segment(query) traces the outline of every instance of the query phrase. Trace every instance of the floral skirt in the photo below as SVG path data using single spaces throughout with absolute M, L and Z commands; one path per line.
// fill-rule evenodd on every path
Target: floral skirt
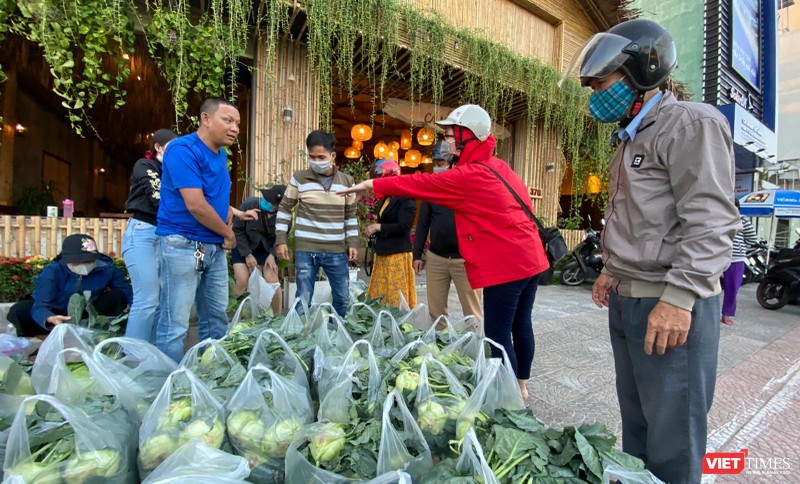
M 395 307 L 400 307 L 400 293 L 410 308 L 416 307 L 417 301 L 415 275 L 412 264 L 413 260 L 411 252 L 381 256 L 376 254 L 374 258 L 374 264 L 367 293 L 367 297 L 371 299 L 383 298 L 383 302 Z

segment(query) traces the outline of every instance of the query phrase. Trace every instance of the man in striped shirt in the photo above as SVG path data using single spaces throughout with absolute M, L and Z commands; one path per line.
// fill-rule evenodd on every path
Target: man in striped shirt
M 278 257 L 284 260 L 290 260 L 287 240 L 289 224 L 292 220 L 292 211 L 295 210 L 295 255 L 297 294 L 309 304 L 313 298 L 314 285 L 320 266 L 324 271 L 331 287 L 334 309 L 342 318 L 346 313 L 349 301 L 349 280 L 348 261 L 355 261 L 359 242 L 355 194 L 340 198 L 336 192 L 352 186 L 354 182 L 352 177 L 337 170 L 334 163 L 336 138 L 330 133 L 318 130 L 310 133 L 306 140 L 309 168 L 295 172 L 287 188 L 278 210 L 276 228 L 276 249 Z

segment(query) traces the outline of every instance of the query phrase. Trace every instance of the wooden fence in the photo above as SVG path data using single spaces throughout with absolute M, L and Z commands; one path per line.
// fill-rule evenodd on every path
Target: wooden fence
M 7 215 L 0 217 L 0 255 L 10 257 L 42 256 L 48 258 L 54 257 L 60 252 L 63 239 L 71 234 L 84 233 L 91 235 L 95 240 L 100 252 L 114 256 L 121 257 L 122 249 L 122 240 L 127 224 L 127 219 L 99 218 L 70 218 L 11 216 Z
M 575 248 L 579 243 L 583 241 L 585 234 L 584 230 L 572 230 L 562 229 L 561 232 L 565 240 L 567 247 L 571 250 Z

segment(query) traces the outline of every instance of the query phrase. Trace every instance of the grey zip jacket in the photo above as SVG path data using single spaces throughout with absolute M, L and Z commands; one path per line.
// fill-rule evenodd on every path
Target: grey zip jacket
M 606 211 L 606 225 L 601 236 L 606 273 L 612 277 L 614 287 L 620 295 L 630 297 L 656 297 L 675 306 L 691 310 L 697 298 L 707 298 L 720 292 L 719 278 L 731 261 L 732 240 L 741 226 L 739 214 L 734 203 L 734 157 L 729 122 L 715 107 L 706 104 L 678 101 L 671 92 L 665 92 L 660 102 L 646 114 L 634 138 L 618 146 L 609 167 L 609 200 Z

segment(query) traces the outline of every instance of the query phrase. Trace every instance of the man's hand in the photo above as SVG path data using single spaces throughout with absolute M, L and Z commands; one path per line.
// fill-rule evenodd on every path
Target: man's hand
M 413 268 L 416 274 L 420 274 L 423 268 L 423 264 L 422 260 L 414 260 L 413 263 Z
M 257 261 L 255 257 L 251 254 L 249 254 L 249 255 L 245 257 L 245 261 L 248 268 L 252 270 L 253 269 L 257 266 Z
M 46 323 L 52 324 L 53 325 L 58 325 L 70 320 L 72 318 L 68 316 L 56 315 L 52 315 L 54 316 L 51 316 L 46 319 Z
M 251 209 L 243 212 L 238 210 L 238 218 L 242 221 L 253 221 L 258 220 L 260 210 L 256 209 Z
M 276 246 L 276 252 L 279 259 L 288 261 L 290 258 L 289 249 L 287 244 L 280 244 Z
M 230 227 L 232 226 L 234 217 L 235 215 L 235 210 L 234 208 L 229 206 L 229 209 L 226 221 L 227 225 Z
M 366 180 L 342 191 L 338 191 L 337 194 L 341 196 L 345 196 L 353 193 L 358 194 L 363 194 L 373 189 L 373 180 L 369 179 L 371 180 Z
M 365 230 L 365 235 L 368 237 L 378 232 L 380 232 L 381 228 L 381 224 L 370 224 Z
M 349 248 L 348 251 L 348 258 L 349 262 L 354 262 L 357 260 L 358 252 L 356 248 Z
M 649 315 L 644 350 L 647 355 L 652 355 L 654 344 L 658 355 L 663 355 L 666 349 L 684 345 L 687 339 L 691 324 L 691 312 L 665 302 L 659 301 Z
M 270 272 L 274 274 L 276 278 L 278 273 L 278 268 L 274 257 L 271 253 L 266 260 L 265 264 L 265 268 Z
M 235 237 L 232 233 L 228 236 L 225 236 L 223 241 L 222 248 L 227 251 L 229 251 L 235 248 L 237 244 Z
M 609 295 L 611 290 L 612 278 L 605 274 L 601 273 L 592 286 L 592 299 L 599 308 L 605 307 L 609 307 Z

